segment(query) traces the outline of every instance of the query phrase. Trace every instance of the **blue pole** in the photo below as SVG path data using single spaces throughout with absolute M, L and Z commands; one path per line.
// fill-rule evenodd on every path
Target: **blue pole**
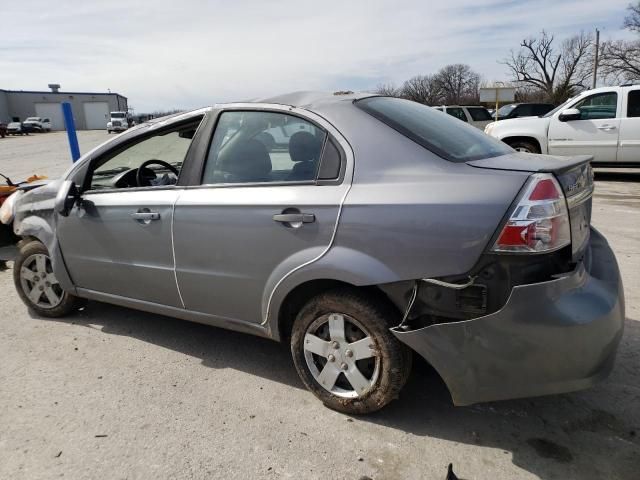
M 72 109 L 70 102 L 63 102 L 62 105 L 63 115 L 69 143 L 71 153 L 72 161 L 75 162 L 80 158 L 80 151 L 78 142 L 76 132 Z

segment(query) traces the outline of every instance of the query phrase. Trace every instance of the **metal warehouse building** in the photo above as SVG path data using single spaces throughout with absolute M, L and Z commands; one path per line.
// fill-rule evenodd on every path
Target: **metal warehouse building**
M 51 119 L 52 130 L 64 130 L 64 123 L 61 105 L 62 102 L 69 102 L 72 106 L 76 128 L 84 130 L 99 129 L 105 129 L 111 111 L 128 111 L 127 97 L 114 93 L 59 92 L 59 85 L 50 85 L 51 91 L 21 91 L 0 89 L 0 122 L 23 121 L 28 117 L 36 116 Z

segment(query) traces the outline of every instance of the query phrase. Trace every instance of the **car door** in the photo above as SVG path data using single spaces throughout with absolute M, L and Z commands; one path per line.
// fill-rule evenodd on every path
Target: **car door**
M 174 242 L 177 279 L 185 306 L 189 310 L 240 321 L 257 323 L 261 321 L 271 294 L 280 280 L 295 269 L 320 257 L 330 245 L 336 227 L 341 201 L 348 188 L 348 181 L 340 179 L 344 168 L 344 153 L 334 138 L 322 127 L 306 118 L 278 111 L 240 110 L 221 112 L 204 165 L 201 186 L 186 189 L 176 202 L 174 218 Z M 293 133 L 284 144 L 272 143 L 264 133 L 278 125 Z
M 632 163 L 636 163 L 640 164 L 640 88 L 635 88 L 628 91 L 626 98 L 626 102 L 623 103 L 623 111 L 627 114 L 620 120 L 619 148 L 618 155 L 618 162 Z
M 80 288 L 102 293 L 176 307 L 182 307 L 175 281 L 171 231 L 173 206 L 179 194 L 179 188 L 175 185 L 192 138 L 200 119 L 194 123 L 182 124 L 145 135 L 124 147 L 117 145 L 111 150 L 97 158 L 91 167 L 81 197 L 68 216 L 58 218 L 57 233 L 62 253 L 74 284 Z M 172 166 L 173 170 L 156 163 L 142 170 L 141 180 L 142 186 L 137 185 L 136 175 L 140 166 L 149 160 L 164 162 Z
M 586 154 L 594 156 L 594 162 L 615 162 L 617 156 L 618 140 L 620 121 L 620 100 L 616 91 L 606 91 L 593 94 L 579 100 L 566 108 L 575 108 L 581 111 L 581 116 L 578 120 L 560 121 L 559 116 L 562 112 L 557 113 L 551 118 L 548 134 L 549 153 L 556 155 L 571 155 Z

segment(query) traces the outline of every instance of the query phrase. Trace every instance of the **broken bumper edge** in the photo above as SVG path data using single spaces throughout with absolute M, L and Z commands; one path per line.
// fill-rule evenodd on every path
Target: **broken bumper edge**
M 438 324 L 411 331 L 391 330 L 395 336 L 427 360 L 438 372 L 449 388 L 454 404 L 465 405 L 482 402 L 561 393 L 588 388 L 607 376 L 612 369 L 618 345 L 622 336 L 625 318 L 623 286 L 615 256 L 603 236 L 592 228 L 590 244 L 584 259 L 571 273 L 549 281 L 515 287 L 503 308 L 492 314 L 469 320 Z

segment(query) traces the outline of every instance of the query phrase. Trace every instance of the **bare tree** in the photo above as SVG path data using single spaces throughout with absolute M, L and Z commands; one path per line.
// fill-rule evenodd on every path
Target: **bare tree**
M 625 19 L 624 23 L 624 27 L 631 31 L 640 33 L 640 0 L 635 5 L 631 3 L 628 7 L 629 14 Z
M 428 105 L 435 105 L 442 102 L 442 92 L 441 87 L 434 75 L 419 75 L 411 78 L 405 82 L 400 90 L 400 94 L 404 98 Z
M 435 75 L 434 80 L 439 85 L 443 99 L 446 104 L 460 104 L 477 103 L 479 100 L 479 95 L 480 75 L 473 71 L 469 65 L 463 64 L 452 64 L 444 67 Z
M 534 87 L 544 92 L 549 100 L 555 103 L 560 103 L 580 90 L 587 88 L 589 80 L 592 74 L 592 35 L 582 33 L 566 40 L 558 47 L 554 43 L 554 37 L 543 30 L 539 38 L 529 38 L 522 41 L 518 52 L 511 51 L 511 58 L 506 60 L 505 64 L 509 67 L 516 82 Z
M 599 65 L 603 74 L 611 79 L 618 80 L 625 80 L 640 79 L 640 40 L 628 41 L 614 41 L 604 42 L 601 48 Z M 629 5 L 628 9 L 630 13 L 625 19 L 624 24 L 625 28 L 640 34 L 640 2 L 634 5 Z
M 401 88 L 396 87 L 393 83 L 385 83 L 378 85 L 374 91 L 377 94 L 386 96 L 397 97 L 401 95 Z
M 640 41 L 614 41 L 604 43 L 601 50 L 600 68 L 604 75 L 616 80 L 627 80 L 640 79 Z

